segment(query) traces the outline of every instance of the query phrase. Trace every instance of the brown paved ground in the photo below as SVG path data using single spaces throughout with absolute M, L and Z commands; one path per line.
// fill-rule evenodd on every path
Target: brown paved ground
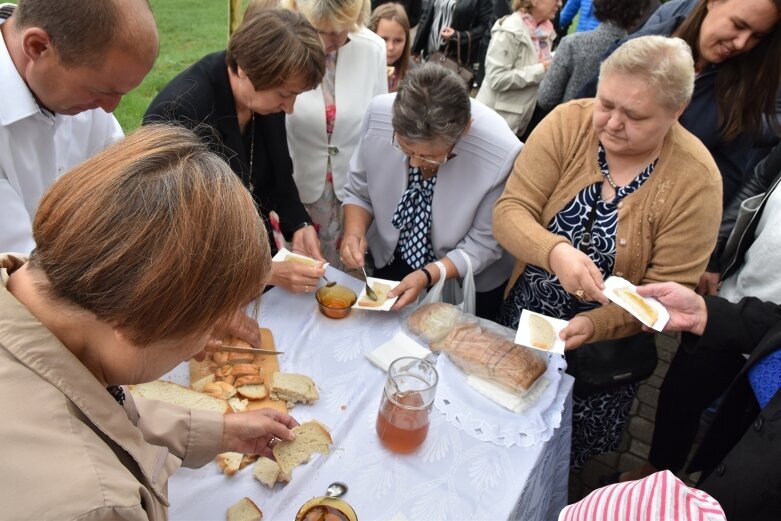
M 657 339 L 659 362 L 654 374 L 648 380 L 641 384 L 631 410 L 631 414 L 619 451 L 593 457 L 578 474 L 570 472 L 569 485 L 569 504 L 578 501 L 599 486 L 599 477 L 619 471 L 623 472 L 643 463 L 647 457 L 650 446 L 660 385 L 678 346 L 678 339 L 660 335 Z M 678 476 L 693 487 L 699 473 L 689 476 L 683 473 Z

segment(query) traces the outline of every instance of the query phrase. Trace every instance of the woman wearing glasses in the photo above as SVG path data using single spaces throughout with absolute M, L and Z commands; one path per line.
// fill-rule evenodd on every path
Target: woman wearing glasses
M 344 199 L 344 236 L 341 248 L 342 261 L 350 268 L 363 266 L 365 252 L 370 248 L 376 267 L 375 276 L 402 282 L 388 297 L 400 296 L 393 309 L 399 309 L 416 300 L 421 291 L 439 279 L 439 270 L 432 264 L 439 259 L 446 266 L 447 278 L 463 278 L 467 269 L 466 260 L 456 249 L 467 254 L 472 264 L 477 292 L 477 315 L 492 319 L 498 310 L 503 286 L 509 275 L 512 261 L 494 239 L 491 229 L 492 208 L 503 189 L 510 169 L 522 146 L 502 118 L 479 102 L 471 100 L 455 74 L 433 64 L 428 64 L 409 73 L 396 93 L 374 98 L 363 121 L 360 144 L 350 164 Z

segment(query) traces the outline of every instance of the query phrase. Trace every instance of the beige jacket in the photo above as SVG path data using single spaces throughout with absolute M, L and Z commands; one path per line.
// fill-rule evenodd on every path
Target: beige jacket
M 6 288 L 8 275 L 24 263 L 23 258 L 0 254 L 0 449 L 0 472 L 3 482 L 0 492 L 1 518 L 5 520 L 167 520 L 167 480 L 180 466 L 199 467 L 215 458 L 222 435 L 223 422 L 220 413 L 192 411 L 150 400 L 133 399 L 127 391 L 124 410 L 91 374 Z
M 545 74 L 544 66 L 540 63 L 527 26 L 517 12 L 497 20 L 491 31 L 491 38 L 487 52 L 485 64 L 486 74 L 476 99 L 499 113 L 515 133 L 523 133 L 535 109 L 538 87 Z
M 665 137 L 661 154 L 653 173 L 642 186 L 618 204 L 617 248 L 613 274 L 625 278 L 634 284 L 673 281 L 693 288 L 702 274 L 715 244 L 721 217 L 722 180 L 713 158 L 703 144 L 676 122 Z M 509 291 L 528 263 L 550 271 L 549 256 L 553 247 L 567 239 L 547 231 L 547 223 L 583 188 L 603 180 L 597 161 L 598 139 L 592 128 L 593 99 L 573 101 L 559 106 L 539 124 L 518 156 L 504 192 L 495 205 L 492 229 L 499 243 L 518 259 L 508 286 Z M 609 338 L 619 338 L 639 331 L 640 323 L 613 303 L 584 313 L 593 322 L 595 329 L 593 341 Z

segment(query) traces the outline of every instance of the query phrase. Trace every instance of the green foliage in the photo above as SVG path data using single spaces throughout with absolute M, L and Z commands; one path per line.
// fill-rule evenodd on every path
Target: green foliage
M 139 126 L 145 110 L 156 94 L 176 75 L 205 55 L 225 48 L 228 37 L 229 0 L 150 0 L 160 35 L 160 54 L 152 70 L 139 87 L 124 96 L 115 114 L 126 133 Z

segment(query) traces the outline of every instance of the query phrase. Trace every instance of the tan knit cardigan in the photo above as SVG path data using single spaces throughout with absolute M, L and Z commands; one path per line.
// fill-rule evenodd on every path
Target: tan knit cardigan
M 614 274 L 637 284 L 671 280 L 693 288 L 704 270 L 715 243 L 721 216 L 722 180 L 714 160 L 701 142 L 676 122 L 667 133 L 658 162 L 652 174 L 639 189 L 619 202 Z M 568 239 L 548 232 L 547 223 L 583 188 L 603 180 L 597 161 L 598 140 L 592 126 L 593 100 L 577 100 L 559 106 L 536 128 L 517 158 L 503 194 L 496 203 L 493 218 L 493 231 L 496 238 L 517 260 L 507 288 L 508 293 L 528 263 L 550 271 L 549 256 L 554 246 Z M 594 324 L 593 341 L 627 336 L 640 330 L 640 323 L 618 306 L 612 303 L 584 313 Z

